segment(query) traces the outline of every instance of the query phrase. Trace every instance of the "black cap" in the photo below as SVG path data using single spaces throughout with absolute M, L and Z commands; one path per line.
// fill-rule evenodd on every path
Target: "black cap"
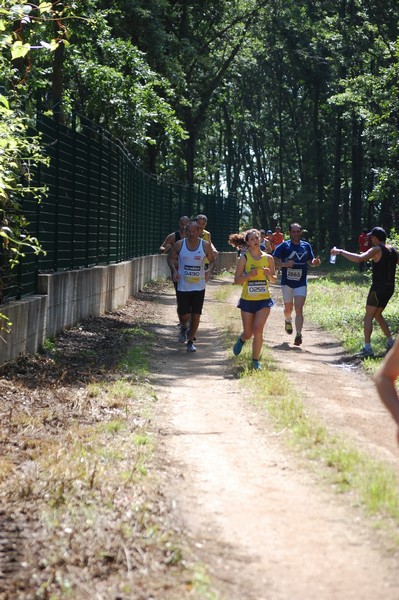
M 387 237 L 386 231 L 381 227 L 375 227 L 367 234 L 370 236 L 374 236 L 380 241 L 385 242 Z

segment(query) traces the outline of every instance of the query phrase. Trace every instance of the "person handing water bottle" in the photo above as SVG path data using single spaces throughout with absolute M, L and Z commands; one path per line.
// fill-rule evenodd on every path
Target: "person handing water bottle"
M 399 251 L 386 243 L 387 237 L 386 231 L 381 227 L 378 226 L 373 228 L 369 235 L 372 245 L 370 249 L 365 252 L 357 253 L 350 252 L 344 249 L 332 248 L 330 253 L 334 255 L 340 254 L 346 259 L 352 262 L 357 263 L 371 261 L 372 265 L 372 278 L 371 287 L 366 302 L 366 308 L 364 320 L 364 345 L 358 355 L 360 357 L 369 357 L 374 356 L 371 344 L 371 336 L 373 329 L 373 319 L 377 322 L 386 338 L 386 343 L 388 351 L 393 346 L 394 342 L 389 324 L 382 314 L 390 299 L 393 295 L 395 287 L 395 277 L 396 267 L 399 263 Z

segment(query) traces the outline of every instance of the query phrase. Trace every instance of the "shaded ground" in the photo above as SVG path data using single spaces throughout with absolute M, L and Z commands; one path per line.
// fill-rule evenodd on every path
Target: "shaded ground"
M 130 349 L 143 348 L 142 324 L 154 315 L 150 286 L 146 294 L 140 295 L 118 311 L 104 317 L 83 322 L 62 335 L 42 353 L 35 356 L 24 356 L 0 369 L 1 416 L 0 425 L 0 600 L 29 600 L 38 598 L 115 599 L 188 598 L 192 585 L 186 567 L 191 555 L 174 523 L 173 509 L 163 493 L 161 481 L 164 463 L 156 457 L 148 461 L 148 467 L 153 469 L 154 477 L 135 477 L 136 466 L 140 474 L 141 450 L 133 442 L 135 434 L 151 433 L 151 412 L 154 402 L 153 391 L 143 377 L 127 371 L 119 365 L 122 354 Z M 142 392 L 131 400 L 108 396 L 108 389 L 121 380 L 133 388 L 138 381 Z M 103 479 L 101 453 L 115 461 L 115 478 L 111 472 Z M 76 466 L 76 451 L 80 452 L 82 467 Z M 104 447 L 100 447 L 101 428 Z M 120 423 L 122 428 L 112 428 Z
M 291 338 L 282 330 L 283 324 L 282 302 L 280 291 L 276 290 L 274 295 L 277 305 L 265 333 L 265 340 L 301 395 L 303 394 L 307 411 L 317 413 L 331 429 L 347 435 L 370 454 L 387 460 L 398 467 L 399 450 L 396 439 L 396 428 L 391 418 L 380 401 L 371 378 L 365 374 L 361 367 L 362 362 L 359 358 L 347 355 L 335 338 L 311 323 L 307 314 L 305 322 L 304 343 L 300 348 L 293 347 Z
M 186 352 L 184 346 L 176 344 L 170 325 L 156 327 L 164 356 L 158 368 L 157 389 L 163 408 L 158 425 L 165 434 L 164 451 L 176 469 L 175 494 L 186 530 L 202 544 L 214 577 L 225 590 L 225 598 L 254 600 L 299 598 L 304 599 L 372 598 L 399 599 L 398 556 L 390 555 L 353 507 L 345 507 L 336 496 L 316 485 L 271 429 L 266 419 L 248 405 L 241 387 L 232 378 L 225 351 L 210 316 L 213 292 L 219 283 L 213 281 L 208 287 L 207 304 L 198 337 L 198 351 L 194 356 Z M 283 318 L 279 290 L 274 288 L 277 303 L 268 322 L 265 338 L 273 353 L 303 397 L 306 407 L 321 418 L 331 430 L 347 433 L 368 451 L 396 462 L 398 455 L 393 424 L 380 405 L 371 382 L 344 354 L 335 341 L 316 328 L 306 323 L 303 346 L 297 349 L 283 330 Z M 171 298 L 164 297 L 160 300 L 166 308 Z
M 116 593 L 117 585 L 105 586 L 111 575 L 122 581 L 126 575 L 126 560 L 97 564 L 79 563 L 79 552 L 57 568 L 68 572 L 68 561 L 75 560 L 77 568 L 86 569 L 86 591 L 75 592 L 75 598 L 140 598 L 171 599 L 220 597 L 226 600 L 357 599 L 399 600 L 398 556 L 370 526 L 355 506 L 348 506 L 334 492 L 318 484 L 283 443 L 264 415 L 250 406 L 238 381 L 233 378 L 230 359 L 211 317 L 215 290 L 224 283 L 216 279 L 209 285 L 198 340 L 198 353 L 190 354 L 177 340 L 175 299 L 172 285 L 160 290 L 152 287 L 115 314 L 81 324 L 56 340 L 57 361 L 52 350 L 35 357 L 24 357 L 0 370 L 2 456 L 7 458 L 10 469 L 23 470 L 32 458 L 29 440 L 64 434 L 76 421 L 97 422 L 114 418 L 113 409 L 98 406 L 94 400 L 87 411 L 84 389 L 88 382 L 110 380 L 116 376 L 115 365 L 121 350 L 133 342 L 120 331 L 137 324 L 151 329 L 157 336 L 152 359 L 154 368 L 152 384 L 158 396 L 156 414 L 149 426 L 156 434 L 158 449 L 153 466 L 160 479 L 160 488 L 139 491 L 139 495 L 154 494 L 146 499 L 154 522 L 176 534 L 188 563 L 204 563 L 213 580 L 195 595 L 187 584 L 183 563 L 171 573 L 171 558 L 161 550 L 144 544 L 141 550 L 152 558 L 137 556 L 137 570 L 130 569 L 129 579 L 136 582 L 136 593 Z M 336 341 L 306 322 L 303 347 L 295 348 L 283 329 L 278 287 L 273 290 L 277 306 L 272 310 L 264 340 L 301 394 L 308 411 L 318 415 L 331 430 L 346 433 L 368 452 L 396 465 L 398 456 L 394 425 L 381 406 L 370 380 L 346 357 Z M 33 503 L 9 494 L 10 484 L 0 469 L 0 567 L 0 598 L 36 598 L 37 581 L 49 577 L 48 568 L 39 564 L 52 548 L 49 540 L 44 539 Z M 37 412 L 48 415 L 34 431 L 21 426 L 20 416 Z M 22 551 L 29 541 L 35 552 Z M 17 580 L 25 582 L 13 596 Z

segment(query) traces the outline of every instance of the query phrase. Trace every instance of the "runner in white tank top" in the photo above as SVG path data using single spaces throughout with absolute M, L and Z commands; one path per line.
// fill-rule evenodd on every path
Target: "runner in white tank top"
M 196 348 L 193 343 L 199 324 L 204 300 L 206 283 L 209 279 L 213 270 L 214 260 L 212 245 L 208 242 L 199 238 L 200 226 L 194 220 L 187 225 L 187 234 L 186 238 L 175 243 L 168 257 L 168 263 L 171 269 L 173 279 L 177 284 L 177 299 L 180 327 L 179 342 L 187 342 L 187 351 L 194 352 Z M 205 272 L 204 266 L 206 257 L 211 265 Z M 176 267 L 176 260 L 178 260 L 178 271 Z
M 178 268 L 179 278 L 177 284 L 177 289 L 182 292 L 199 291 L 204 290 L 206 285 L 205 278 L 205 270 L 204 266 L 206 255 L 204 248 L 204 242 L 201 238 L 198 241 L 197 247 L 193 250 L 188 247 L 186 239 L 183 239 L 178 257 Z

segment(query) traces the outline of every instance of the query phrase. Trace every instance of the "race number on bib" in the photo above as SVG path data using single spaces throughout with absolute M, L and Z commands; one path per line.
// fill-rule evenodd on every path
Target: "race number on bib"
M 266 281 L 264 280 L 257 281 L 255 280 L 250 280 L 248 283 L 248 295 L 251 296 L 262 294 L 266 294 L 267 292 L 267 288 Z
M 183 275 L 186 282 L 193 283 L 198 283 L 200 280 L 200 267 L 196 265 L 184 265 Z
M 299 282 L 297 281 L 300 281 L 302 274 L 302 270 L 300 269 L 296 269 L 288 268 L 287 271 L 287 280 Z

